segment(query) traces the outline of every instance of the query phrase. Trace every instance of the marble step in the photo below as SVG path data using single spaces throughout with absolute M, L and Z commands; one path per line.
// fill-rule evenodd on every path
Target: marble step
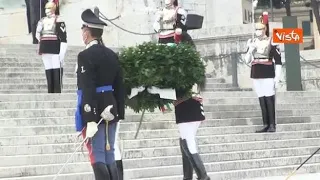
M 207 173 L 212 179 L 217 180 L 238 180 L 246 178 L 263 177 L 267 175 L 275 176 L 278 175 L 287 175 L 297 167 L 297 165 L 293 165 L 289 166 L 285 166 L 268 168 L 262 168 L 250 169 L 233 171 L 211 172 Z M 64 173 L 59 176 L 58 180 L 83 180 L 94 179 L 93 174 L 90 170 L 86 172 L 78 173 Z M 4 180 L 52 180 L 54 177 L 54 175 L 45 175 L 41 176 L 31 176 L 19 177 L 7 178 Z M 306 173 L 311 173 L 319 171 L 320 167 L 320 164 L 315 163 L 313 164 L 306 164 L 298 171 Z M 133 180 L 181 180 L 183 175 L 171 175 L 173 176 L 157 177 L 152 178 L 148 178 L 130 179 Z M 301 180 L 294 177 L 293 176 L 292 180 Z M 127 174 L 125 174 L 125 178 L 127 178 Z
M 42 117 L 20 118 L 14 118 L 0 119 L 0 127 L 6 128 L 24 126 L 34 126 L 32 127 L 41 126 L 66 125 L 74 125 L 74 116 L 68 116 L 64 117 Z M 262 117 L 246 117 L 244 118 L 236 118 L 214 119 L 207 119 L 202 122 L 202 127 L 218 127 L 225 126 L 258 125 L 262 125 Z M 163 119 L 159 119 L 156 121 L 144 121 L 142 124 L 141 129 L 151 130 L 164 129 L 171 129 L 177 127 L 176 123 L 174 119 L 166 118 L 164 117 Z M 304 123 L 319 122 L 320 118 L 319 114 L 314 116 L 280 116 L 276 119 L 278 124 L 299 123 Z M 125 120 L 121 122 L 120 129 L 126 131 L 135 131 L 138 127 L 138 122 L 132 122 Z
M 26 79 L 22 80 L 23 79 L 17 80 L 13 80 L 7 79 L 1 82 L 1 78 L 0 81 L 1 85 L 0 88 L 1 90 L 6 89 L 10 89 L 15 91 L 20 90 L 31 89 L 29 90 L 38 89 L 47 89 L 47 84 L 46 79 L 38 80 L 37 79 L 31 80 Z M 206 90 L 217 90 L 221 91 L 231 89 L 237 90 L 237 88 L 232 88 L 232 86 L 231 84 L 221 83 L 211 83 L 206 85 L 211 88 L 205 89 Z M 77 83 L 76 79 L 68 79 L 63 81 L 63 89 L 76 89 L 76 83 Z
M 204 91 L 207 92 L 214 92 L 229 91 L 252 91 L 252 88 L 242 88 L 234 87 L 231 87 L 227 88 L 204 88 Z M 232 86 L 231 84 L 230 86 Z
M 271 167 L 263 168 L 248 169 L 240 170 L 223 171 L 219 172 L 209 172 L 208 175 L 212 178 L 210 179 L 219 180 L 238 180 L 250 178 L 258 178 L 268 176 L 268 177 L 273 176 L 277 176 L 281 175 L 285 176 L 289 175 L 292 171 L 298 167 L 298 165 L 290 165 L 288 166 Z M 158 177 L 148 178 L 142 178 L 132 179 L 131 177 L 131 180 L 181 180 L 182 176 L 182 170 L 180 170 L 180 174 L 178 175 L 174 175 Z M 303 173 L 310 173 L 319 172 L 320 170 L 320 163 L 313 163 L 311 164 L 307 164 L 302 167 L 299 171 Z M 195 174 L 193 178 L 196 178 Z M 269 178 L 268 180 L 274 180 Z M 293 177 L 292 180 L 294 179 Z
M 32 95 L 33 94 L 40 94 L 47 93 L 47 90 L 46 89 L 38 90 L 25 90 L 27 89 L 23 90 L 24 89 L 20 90 L 14 90 L 7 89 L 3 90 L 0 90 L 0 95 L 13 95 L 28 94 Z M 64 89 L 63 88 L 62 93 L 74 93 L 75 91 L 75 89 Z
M 5 85 L 10 83 L 11 84 L 19 85 L 30 84 L 38 85 L 38 84 L 42 85 L 46 85 L 47 83 L 47 81 L 43 72 L 41 75 L 40 73 L 38 78 L 30 78 L 28 75 L 28 78 L 1 78 L 0 80 L 0 84 L 1 84 Z M 208 89 L 213 88 L 232 88 L 232 84 L 222 83 L 207 83 L 206 86 Z M 63 79 L 63 83 L 66 85 L 71 84 L 75 84 L 77 83 L 77 79 L 75 78 L 68 78 L 68 77 Z M 74 75 L 69 73 L 67 76 L 76 76 Z
M 0 102 L 0 111 L 2 110 L 17 109 L 38 109 L 61 108 L 76 108 L 77 102 L 76 100 L 63 100 L 59 101 L 34 101 L 12 102 Z M 207 101 L 203 103 L 204 107 L 204 110 L 208 112 L 227 111 L 240 111 L 255 110 L 259 110 L 261 109 L 259 103 L 257 101 L 250 104 L 209 104 L 208 101 Z M 276 106 L 277 110 L 286 109 L 288 110 L 293 109 L 318 109 L 320 106 L 320 100 L 319 102 L 309 103 L 305 103 L 305 102 L 300 104 L 296 103 L 283 103 L 277 102 Z M 127 108 L 128 111 L 131 111 L 131 109 Z
M 1 64 L 1 67 L 18 67 L 22 68 L 27 67 L 33 67 L 44 68 L 44 66 L 42 62 L 41 61 L 37 62 L 26 62 L 20 63 L 10 62 L 6 62 L 6 61 Z M 75 68 L 76 62 L 66 62 L 64 65 L 64 67 L 69 68 L 73 68 L 71 67 Z
M 33 109 L 64 108 L 76 108 L 77 101 L 75 99 L 71 100 L 39 101 L 0 101 L 0 110 L 17 109 L 15 108 L 24 109 Z M 232 103 L 227 104 L 222 102 L 210 103 L 214 100 L 207 100 L 203 102 L 204 107 L 205 111 L 216 112 L 216 111 L 247 110 L 259 110 L 260 106 L 257 99 L 250 99 L 250 101 L 243 102 L 243 104 L 239 103 L 244 99 L 234 99 Z M 277 109 L 291 109 L 304 108 L 302 109 L 309 108 L 319 108 L 320 104 L 320 100 L 310 98 L 311 103 L 307 101 L 303 103 L 299 104 L 298 100 L 294 101 L 293 99 L 290 103 L 285 102 L 277 101 Z M 126 109 L 130 111 L 129 107 Z
M 41 73 L 0 73 L 1 77 L 0 80 L 0 82 L 1 84 L 10 82 L 11 83 L 31 83 L 29 82 L 36 83 L 46 83 L 46 79 L 44 71 Z M 207 80 L 207 86 L 214 87 L 217 85 L 223 84 L 227 86 L 224 87 L 230 87 L 230 84 L 227 84 L 223 82 L 223 79 L 219 79 L 209 78 Z M 69 83 L 76 83 L 76 81 L 77 79 L 75 74 L 73 73 L 64 73 L 64 77 L 63 82 L 68 84 Z M 3 75 L 9 75 L 7 76 L 2 76 Z
M 23 126 L 42 126 L 65 125 L 74 125 L 74 116 L 66 116 L 64 117 L 41 117 L 19 118 L 14 118 L 0 119 L 0 126 L 4 128 L 16 127 Z M 213 127 L 227 126 L 248 125 L 259 125 L 263 122 L 261 116 L 259 117 L 255 117 L 233 118 L 215 119 L 211 119 L 207 118 L 202 124 L 203 127 L 208 127 L 206 126 Z M 141 129 L 147 129 L 151 130 L 152 129 L 175 128 L 176 124 L 175 120 L 167 116 L 162 118 L 155 121 L 143 121 Z M 314 115 L 310 116 L 277 116 L 277 124 L 296 123 L 301 123 L 318 122 L 320 119 L 320 115 Z M 132 122 L 127 120 L 121 121 L 121 130 L 132 131 L 136 130 L 138 128 L 138 124 L 136 122 Z
M 237 142 L 214 144 L 199 144 L 199 148 L 201 153 L 211 153 L 226 152 L 241 151 L 270 149 L 287 148 L 301 147 L 308 146 L 316 146 L 319 144 L 320 140 L 319 138 L 302 138 L 298 139 L 272 140 L 257 141 L 247 142 Z M 4 146 L 0 148 L 1 155 L 5 156 L 26 155 L 43 154 L 66 153 L 70 153 L 74 151 L 76 147 L 79 143 L 72 142 L 74 143 L 50 144 L 36 145 Z M 127 159 L 134 158 L 143 158 L 163 156 L 172 156 L 177 154 L 180 150 L 180 146 L 155 146 L 157 147 L 143 148 L 136 148 L 124 149 L 123 153 Z M 81 150 L 78 151 L 81 152 Z
M 202 92 L 202 95 L 204 103 L 213 104 L 257 104 L 259 101 L 253 91 L 248 96 L 247 92 L 233 92 L 240 96 L 234 96 L 228 92 Z M 0 101 L 4 102 L 29 101 L 60 101 L 73 100 L 73 101 L 77 99 L 75 91 L 71 93 L 64 93 L 50 94 L 46 93 L 34 94 L 0 94 Z M 295 95 L 289 92 L 279 92 L 277 95 L 277 103 L 298 103 L 302 102 L 307 103 L 311 103 L 320 102 L 320 94 L 318 95 L 308 91 Z
M 208 98 L 217 97 L 221 97 L 225 98 L 228 97 L 243 97 L 241 98 L 248 97 L 257 97 L 256 93 L 253 91 L 240 91 L 238 92 L 203 92 L 202 95 L 208 99 Z M 320 97 L 320 91 L 281 91 L 276 93 L 278 97 L 280 96 L 283 98 L 287 98 L 306 97 Z
M 211 97 L 203 96 L 203 103 L 206 104 L 225 104 L 232 105 L 239 104 L 240 107 L 241 105 L 242 104 L 257 104 L 258 106 L 259 101 L 257 97 L 217 97 L 215 98 Z M 315 103 L 320 102 L 320 97 L 283 97 L 282 95 L 278 95 L 276 101 L 277 104 L 284 103 L 291 103 L 296 104 L 294 103 L 299 103 L 303 102 L 304 103 Z
M 310 155 L 318 149 L 318 146 L 305 146 L 307 147 L 286 148 L 272 149 L 260 150 L 236 151 L 232 152 L 206 153 L 201 154 L 204 163 L 211 162 L 236 161 L 241 160 L 251 160 L 258 159 L 279 157 L 298 156 Z M 72 153 L 58 153 L 56 154 L 43 154 L 25 155 L 5 156 L 1 156 L 0 167 L 23 166 L 31 165 L 48 164 L 61 164 L 65 162 L 69 157 Z M 165 156 L 145 158 L 131 158 L 130 154 L 124 153 L 123 156 L 123 160 L 125 168 L 141 168 L 163 166 L 177 165 L 182 164 L 181 159 L 181 152 L 177 152 L 175 155 L 169 156 Z M 70 162 L 88 162 L 88 152 L 84 147 L 84 152 L 77 152 L 74 156 Z M 129 155 L 129 159 L 128 160 L 127 155 Z
M 0 78 L 0 83 L 2 87 L 2 85 L 11 84 L 19 85 L 30 84 L 35 84 L 46 85 L 47 83 L 46 77 L 43 75 L 45 75 L 44 73 L 38 78 L 32 78 L 28 76 L 27 76 L 23 78 Z M 70 78 L 67 77 L 63 78 L 63 83 L 67 85 L 70 84 L 75 84 L 77 83 L 77 79 L 75 78 Z M 71 75 L 70 73 L 69 75 Z
M 64 135 L 69 136 L 72 140 L 72 136 L 80 134 L 75 132 L 75 128 L 74 125 L 55 125 L 51 126 L 38 126 L 4 127 L 0 127 L 0 138 L 5 140 L 7 138 L 25 138 L 25 136 L 38 136 L 40 140 L 44 138 L 40 136 L 54 136 L 50 138 L 60 137 L 58 135 Z M 219 135 L 224 135 L 239 134 L 246 133 L 244 134 L 252 133 L 262 128 L 262 125 L 240 125 L 234 126 L 227 126 L 213 127 L 207 126 L 201 127 L 198 131 L 198 136 Z M 178 128 L 174 127 L 170 129 L 143 129 L 139 131 L 138 139 L 151 139 L 164 138 L 179 137 Z M 278 124 L 277 127 L 277 132 L 316 130 L 320 127 L 320 122 L 313 122 L 311 123 L 300 123 Z M 130 140 L 134 139 L 136 133 L 136 129 L 130 131 L 126 131 L 122 130 L 120 133 L 121 138 L 124 140 Z M 37 140 L 37 138 L 33 140 Z
M 309 156 L 294 156 L 292 157 L 286 157 L 268 158 L 256 160 L 235 161 L 223 162 L 213 162 L 205 163 L 205 166 L 208 172 L 214 172 L 219 173 L 227 171 L 235 171 L 252 169 L 261 168 L 267 168 L 289 166 L 295 166 L 307 158 Z M 24 172 L 30 176 L 41 175 L 47 175 L 54 174 L 61 168 L 61 164 L 47 164 L 49 165 L 25 166 L 19 166 L 15 168 L 11 167 L 4 167 L 0 168 L 0 178 L 17 177 L 21 176 L 21 172 Z M 137 179 L 168 176 L 176 175 L 180 175 L 182 171 L 181 165 L 172 165 L 170 166 L 163 166 L 143 168 L 127 169 L 125 171 L 127 178 L 133 179 Z M 77 162 L 68 164 L 65 169 L 64 173 L 76 173 L 87 172 L 91 170 L 91 165 L 87 162 Z M 320 155 L 316 155 L 307 163 L 320 163 Z
M 18 68 L 11 67 L 7 68 L 1 68 L 0 70 L 1 82 L 4 81 L 5 83 L 5 79 L 19 79 L 24 82 L 27 76 L 28 81 L 30 79 L 45 79 L 45 72 L 44 68 Z M 76 79 L 75 68 L 73 67 L 64 68 L 64 72 L 63 77 L 66 78 L 72 78 Z M 225 80 L 220 78 L 207 78 L 206 81 L 206 83 L 225 83 Z
M 21 56 L 24 54 L 19 54 L 19 56 L 12 55 L 12 56 L 5 55 L 0 57 L 1 62 L 8 63 L 42 63 L 43 61 L 41 56 L 37 55 L 35 55 L 31 57 Z M 72 53 L 70 54 L 66 54 L 64 61 L 65 62 L 69 63 L 73 63 L 77 62 L 77 60 L 78 54 Z
M 15 101 L 19 101 L 26 100 L 31 101 L 35 99 L 38 100 L 47 100 L 58 99 L 65 100 L 65 98 L 69 99 L 70 98 L 75 99 L 76 97 L 75 91 L 74 93 L 68 93 L 50 94 L 46 93 L 36 94 L 18 94 L 20 95 L 14 94 L 7 94 L 9 95 L 1 94 L 0 97 L 0 101 L 11 101 L 9 100 Z M 202 92 L 201 94 L 204 99 L 214 99 L 212 100 L 221 99 L 228 99 L 226 100 L 233 99 L 253 98 L 257 100 L 258 100 L 256 93 L 252 91 L 240 91 L 238 92 Z M 277 92 L 277 96 L 279 100 L 301 99 L 305 98 L 309 99 L 310 98 L 320 98 L 320 91 L 286 91 L 282 92 Z
M 307 179 L 305 180 L 311 179 L 309 180 L 315 179 L 319 179 L 320 177 L 320 173 L 311 172 L 311 173 L 306 172 L 302 172 L 298 171 L 294 176 L 290 177 L 290 180 L 296 180 Z M 282 180 L 286 178 L 287 178 L 288 174 L 287 176 L 274 176 L 268 177 L 256 178 L 244 179 L 247 180 Z
M 245 134 L 231 134 L 209 135 L 211 134 L 203 135 L 199 135 L 197 138 L 197 142 L 200 144 L 217 144 L 226 143 L 245 142 L 258 141 L 279 140 L 283 139 L 287 140 L 291 139 L 308 138 L 315 138 L 320 136 L 320 130 L 314 128 L 307 125 L 301 125 L 301 130 L 294 129 L 294 131 L 281 131 L 281 129 L 276 133 L 271 133 L 257 134 L 253 132 Z M 30 146 L 37 145 L 56 144 L 73 143 L 78 142 L 83 139 L 81 137 L 77 138 L 78 134 L 62 134 L 58 135 L 48 135 L 26 136 L 16 136 L 0 137 L 2 147 L 11 146 L 19 146 L 23 145 Z M 177 146 L 179 145 L 178 138 L 175 136 L 166 138 L 132 139 L 123 139 L 123 148 L 131 149 L 160 147 Z M 121 135 L 126 133 L 126 131 L 121 131 Z M 216 128 L 205 128 L 214 130 Z M 315 127 L 319 127 L 318 123 Z M 231 128 L 238 128 L 236 127 L 228 127 Z M 286 130 L 283 127 L 282 130 Z
M 36 51 L 37 50 L 39 45 L 37 44 L 38 45 L 30 44 L 1 44 L 0 47 L 0 51 L 9 51 L 18 52 L 16 51 L 20 52 L 20 50 L 25 50 L 27 52 L 34 50 Z M 72 46 L 68 45 L 68 51 L 80 51 L 84 49 L 84 46 Z M 112 47 L 111 47 L 112 49 L 114 48 Z
M 43 84 L 28 83 L 19 83 L 21 84 L 15 83 L 5 84 L 1 84 L 0 89 L 1 90 L 6 90 L 17 91 L 34 90 L 47 90 L 47 85 L 44 81 Z M 63 89 L 72 90 L 76 91 L 77 86 L 76 82 L 72 82 L 74 83 L 64 83 L 63 85 Z
M 20 109 L 12 110 L 14 109 L 4 110 L 0 110 L 0 116 L 2 119 L 11 118 L 19 118 L 42 117 L 56 117 L 73 116 L 75 113 L 75 108 L 56 108 L 52 109 Z M 261 110 L 249 110 L 247 111 L 231 111 L 209 112 L 205 112 L 206 118 L 211 118 L 215 119 L 222 118 L 234 118 L 257 117 L 261 117 Z M 318 111 L 307 109 L 282 109 L 277 111 L 277 116 L 298 116 L 315 115 L 320 114 L 320 112 Z M 153 114 L 151 113 L 144 116 L 144 119 L 147 120 L 154 118 L 153 120 L 162 119 L 171 117 L 173 120 L 174 114 L 173 112 L 171 113 L 166 113 L 161 115 L 160 117 L 160 113 Z M 125 117 L 130 121 L 135 121 L 139 114 L 131 116 L 132 115 Z M 158 118 L 155 116 L 159 116 Z
M 44 66 L 40 66 L 42 67 L 2 67 L 0 70 L 1 77 L 8 77 L 10 78 L 15 77 L 19 78 L 19 77 L 23 78 L 28 77 L 32 78 L 33 77 L 40 78 L 44 78 L 45 76 L 45 71 Z M 68 77 L 70 73 L 71 74 L 75 77 L 76 77 L 75 70 L 75 66 L 73 67 L 64 67 L 64 75 L 66 74 Z

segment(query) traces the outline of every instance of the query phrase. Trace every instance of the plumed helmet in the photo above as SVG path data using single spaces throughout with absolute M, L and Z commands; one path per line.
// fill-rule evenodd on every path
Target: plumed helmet
M 165 5 L 172 5 L 173 1 L 174 0 L 165 0 L 164 3 L 165 1 Z
M 267 11 L 264 11 L 260 17 L 260 19 L 261 23 L 265 25 L 265 31 L 267 37 L 268 35 L 268 38 L 270 33 L 269 32 L 269 15 Z
M 255 29 L 258 30 L 264 30 L 266 26 L 262 23 L 258 22 L 260 23 L 256 23 L 255 25 Z
M 49 1 L 47 4 L 46 2 L 45 9 L 49 9 L 53 11 L 55 11 L 57 7 L 55 3 L 53 1 Z

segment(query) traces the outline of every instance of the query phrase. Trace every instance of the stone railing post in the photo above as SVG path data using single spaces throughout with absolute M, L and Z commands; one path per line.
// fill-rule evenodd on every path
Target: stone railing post
M 231 60 L 232 76 L 232 86 L 235 87 L 239 87 L 238 82 L 238 65 L 237 67 L 238 63 L 238 54 L 234 52 L 232 52 L 231 55 Z

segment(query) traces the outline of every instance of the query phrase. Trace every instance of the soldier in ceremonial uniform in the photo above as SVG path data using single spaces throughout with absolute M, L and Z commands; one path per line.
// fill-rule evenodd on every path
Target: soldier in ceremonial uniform
M 67 48 L 67 36 L 66 27 L 65 23 L 61 17 L 55 14 L 56 10 L 56 4 L 50 0 L 45 6 L 46 17 L 42 18 L 38 23 L 37 28 L 37 32 L 36 36 L 40 43 L 39 50 L 39 54 L 42 55 L 42 59 L 44 64 L 47 82 L 48 88 L 48 93 L 61 93 L 62 85 L 62 81 L 63 67 L 64 59 Z
M 175 116 L 180 135 L 180 147 L 182 156 L 183 168 L 183 180 L 193 180 L 193 171 L 195 171 L 199 180 L 210 180 L 200 156 L 198 152 L 195 138 L 197 130 L 203 120 L 205 120 L 204 112 L 202 102 L 202 98 L 197 94 L 193 94 L 192 97 L 187 96 L 188 91 L 192 89 L 198 93 L 198 86 L 196 85 L 185 90 L 176 90 L 177 101 L 174 102 L 175 110 Z M 153 26 L 156 32 L 159 32 L 159 43 L 163 44 L 180 43 L 188 43 L 196 47 L 191 37 L 187 32 L 187 30 L 194 29 L 201 29 L 202 25 L 203 17 L 193 15 L 193 19 L 187 25 L 187 12 L 178 5 L 178 0 L 165 0 L 166 7 L 158 13 L 156 20 Z
M 155 31 L 160 33 L 159 34 L 159 40 L 158 42 L 162 44 L 173 43 L 177 42 L 181 40 L 180 37 L 182 33 L 187 31 L 186 22 L 187 16 L 187 12 L 182 8 L 178 6 L 178 0 L 165 0 L 165 8 L 159 12 L 157 14 L 156 21 L 155 21 L 153 26 Z
M 103 29 L 107 24 L 99 19 L 89 8 L 82 13 L 81 17 L 83 21 L 82 32 L 83 41 L 86 45 L 86 49 L 79 53 L 77 65 L 78 105 L 76 116 L 76 123 L 77 131 L 83 130 L 83 136 L 90 139 L 87 147 L 90 153 L 90 160 L 96 180 L 116 180 L 119 178 L 115 160 L 114 147 L 117 121 L 124 119 L 125 107 L 124 101 L 125 97 L 122 72 L 117 54 L 110 49 L 104 46 L 102 39 Z M 108 120 L 102 121 L 99 125 L 100 115 L 106 110 L 111 113 Z
M 193 170 L 194 170 L 199 180 L 210 180 L 210 178 L 207 174 L 205 167 L 198 152 L 196 141 L 196 134 L 201 122 L 205 120 L 204 110 L 201 97 L 198 93 L 198 85 L 194 85 L 194 87 L 190 87 L 194 93 L 191 97 L 186 96 L 187 91 L 183 90 L 176 90 L 177 100 L 174 104 L 175 108 L 175 112 L 176 122 L 178 125 L 180 136 L 180 147 L 182 156 L 183 168 L 183 180 L 193 180 Z
M 281 54 L 278 46 L 272 42 L 272 38 L 269 37 L 268 20 L 268 13 L 264 12 L 260 23 L 257 23 L 255 27 L 255 39 L 248 39 L 248 49 L 245 58 L 247 63 L 251 65 L 251 78 L 253 79 L 253 83 L 254 89 L 258 97 L 262 113 L 263 125 L 264 125 L 263 129 L 256 131 L 257 133 L 266 132 L 276 132 L 275 101 L 275 90 L 277 87 L 280 79 L 281 73 L 282 63 L 281 58 Z

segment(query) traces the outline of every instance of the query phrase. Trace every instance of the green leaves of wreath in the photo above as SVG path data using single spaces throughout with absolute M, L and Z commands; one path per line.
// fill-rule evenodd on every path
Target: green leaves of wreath
M 181 44 L 174 46 L 161 45 L 151 42 L 147 42 L 140 45 L 123 49 L 120 54 L 119 57 L 124 73 L 124 83 L 126 87 L 127 96 L 131 94 L 131 88 L 143 86 L 147 88 L 154 86 L 160 88 L 172 88 L 188 92 L 195 83 L 199 84 L 203 84 L 205 80 L 205 68 L 201 60 L 200 54 L 196 50 L 195 48 L 188 44 Z M 131 99 L 126 98 L 126 105 L 138 113 L 144 110 L 147 110 L 151 112 L 167 103 L 172 103 L 172 100 L 161 99 L 157 93 L 157 95 L 151 94 L 146 90 L 145 90 Z

